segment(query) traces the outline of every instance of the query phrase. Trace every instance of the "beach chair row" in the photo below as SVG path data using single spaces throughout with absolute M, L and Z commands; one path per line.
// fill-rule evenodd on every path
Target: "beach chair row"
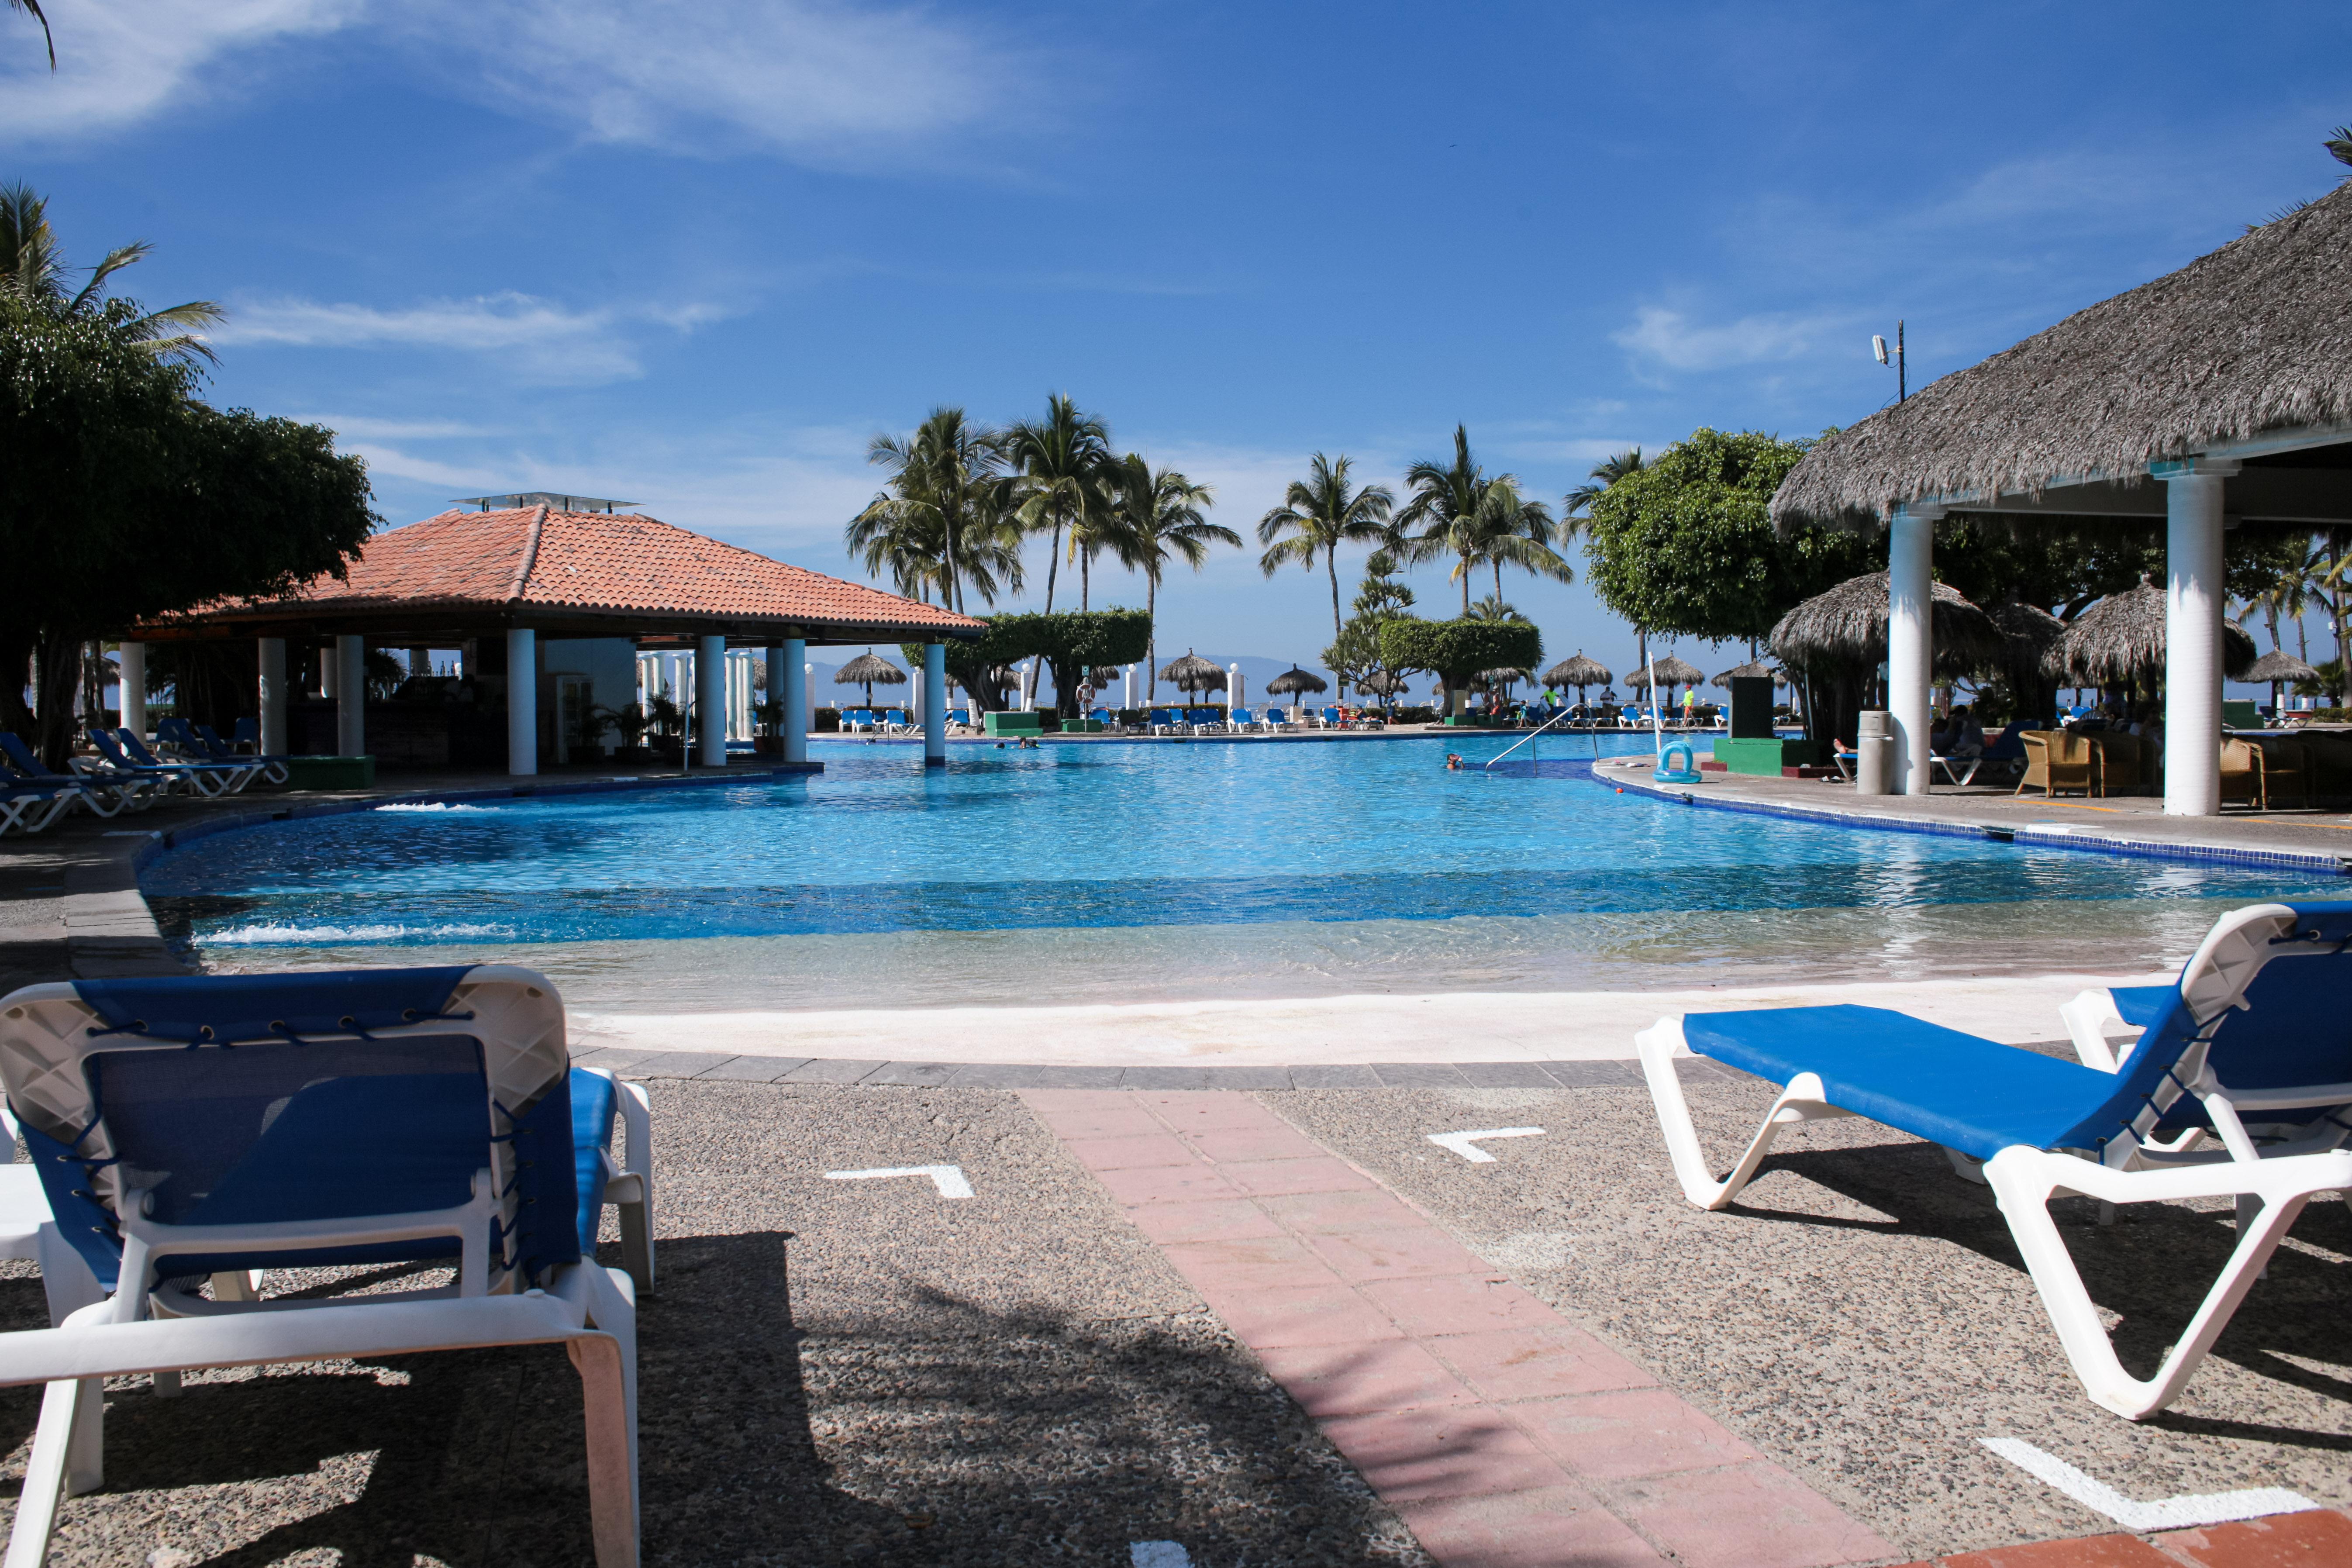
M 0 731 L 0 833 L 39 833 L 75 809 L 103 817 L 145 809 L 173 794 L 208 797 L 244 791 L 257 777 L 282 784 L 288 776 L 284 758 L 237 752 L 207 726 L 168 718 L 158 728 L 157 749 L 152 751 L 133 731 L 91 728 L 88 736 L 92 750 L 72 756 L 68 773 L 51 772 L 21 736 Z

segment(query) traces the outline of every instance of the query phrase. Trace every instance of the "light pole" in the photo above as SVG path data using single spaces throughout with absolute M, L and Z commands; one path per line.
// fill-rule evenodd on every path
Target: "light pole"
M 1884 336 L 1874 334 L 1873 342 L 1875 359 L 1883 365 L 1892 363 L 1898 373 L 1898 404 L 1907 398 L 1907 375 L 1905 355 L 1905 322 L 1898 318 L 1898 328 L 1891 360 L 1888 345 Z

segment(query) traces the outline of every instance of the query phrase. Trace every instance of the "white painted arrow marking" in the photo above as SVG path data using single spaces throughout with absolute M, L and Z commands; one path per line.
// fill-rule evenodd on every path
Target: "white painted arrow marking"
M 1543 1135 L 1545 1130 L 1539 1127 L 1507 1128 L 1467 1131 L 1427 1135 L 1429 1141 L 1457 1154 L 1469 1163 L 1495 1163 L 1496 1157 L 1475 1145 L 1476 1141 L 1504 1138 L 1515 1138 Z
M 1982 1445 L 2078 1502 L 2137 1532 L 2191 1528 L 2280 1513 L 2315 1510 L 2320 1506 L 2292 1491 L 2280 1489 L 2254 1489 L 2214 1494 L 2190 1495 L 2146 1502 L 2135 1501 L 2031 1444 L 2014 1438 L 1981 1438 Z
M 908 1177 L 927 1177 L 935 1184 L 940 1196 L 944 1199 L 968 1199 L 974 1196 L 973 1189 L 959 1166 L 954 1164 L 929 1165 L 828 1172 L 824 1177 L 834 1180 L 861 1180 Z

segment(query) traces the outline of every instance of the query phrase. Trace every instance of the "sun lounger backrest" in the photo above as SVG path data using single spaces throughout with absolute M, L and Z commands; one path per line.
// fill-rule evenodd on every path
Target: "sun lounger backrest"
M 44 776 L 48 771 L 24 740 L 13 731 L 0 731 L 0 753 L 4 753 L 8 766 L 28 776 Z
M 0 1074 L 62 1233 L 110 1289 L 121 1264 L 120 1218 L 146 1193 L 150 1219 L 169 1225 L 274 1225 L 455 1208 L 467 1203 L 476 1172 L 488 1169 L 499 1201 L 487 1246 L 494 1276 L 520 1268 L 522 1279 L 579 1257 L 568 1075 L 561 1001 L 542 976 L 502 965 L 254 976 L 85 981 L 19 990 L 0 1014 Z M 306 1263 L 365 1263 L 455 1255 L 447 1237 L 301 1253 Z M 191 1275 L 262 1264 L 226 1255 L 174 1260 Z

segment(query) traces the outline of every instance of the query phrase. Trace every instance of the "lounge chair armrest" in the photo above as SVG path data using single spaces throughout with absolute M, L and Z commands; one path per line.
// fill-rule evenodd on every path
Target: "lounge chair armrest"
M 623 1119 L 625 1139 L 623 1170 L 646 1185 L 650 1185 L 652 1155 L 649 1096 L 642 1083 L 617 1079 L 615 1100 Z
M 2120 1068 L 2116 1049 L 2105 1032 L 2106 1025 L 2124 1022 L 2107 988 L 2086 989 L 2061 1005 L 2059 1012 L 2081 1064 L 2111 1074 Z
M 609 1205 L 642 1204 L 646 1199 L 646 1179 L 641 1173 L 631 1172 L 614 1175 L 605 1182 L 603 1193 L 603 1202 Z
M 110 1300 L 78 1310 L 63 1327 L 0 1335 L 0 1386 L 208 1367 L 325 1360 L 501 1345 L 563 1342 L 589 1333 L 580 1304 L 556 1295 L 533 1291 L 523 1295 L 381 1304 L 329 1304 L 300 1311 L 113 1323 L 97 1321 L 112 1309 Z

